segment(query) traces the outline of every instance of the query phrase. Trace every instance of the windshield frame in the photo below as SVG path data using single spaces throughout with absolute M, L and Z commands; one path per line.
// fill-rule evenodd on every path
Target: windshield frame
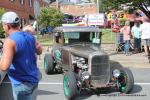
M 65 40 L 64 45 L 72 44 L 81 43 L 95 44 L 99 44 L 97 45 L 101 44 L 101 39 L 100 34 L 102 33 L 98 32 L 78 32 L 80 36 L 79 36 L 78 40 L 77 38 L 73 39 L 74 38 L 68 38 L 66 37 L 64 32 L 63 31 L 64 42 Z M 71 33 L 73 32 L 69 32 L 67 33 Z M 85 37 L 86 36 L 88 37 Z

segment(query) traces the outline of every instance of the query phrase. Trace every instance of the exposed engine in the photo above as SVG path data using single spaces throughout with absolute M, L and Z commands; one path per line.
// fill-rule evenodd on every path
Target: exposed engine
M 75 72 L 79 75 L 80 78 L 82 83 L 90 84 L 89 83 L 89 81 L 90 75 L 88 71 L 88 59 L 86 58 L 81 57 L 77 56 L 75 56 L 74 55 L 72 64 L 74 67 Z
M 83 69 L 81 70 L 86 70 L 88 67 L 87 68 L 88 60 L 82 57 L 79 57 L 75 56 L 74 55 L 72 64 L 77 67 Z

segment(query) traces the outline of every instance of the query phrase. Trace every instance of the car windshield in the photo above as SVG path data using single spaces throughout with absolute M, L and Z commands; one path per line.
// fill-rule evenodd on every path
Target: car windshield
M 64 34 L 65 44 L 70 44 L 78 42 L 84 42 L 98 44 L 100 43 L 100 33 L 94 32 L 65 32 Z

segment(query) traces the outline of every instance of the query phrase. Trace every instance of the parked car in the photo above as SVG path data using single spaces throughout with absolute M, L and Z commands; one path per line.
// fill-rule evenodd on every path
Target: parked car
M 52 33 L 52 32 L 54 28 L 49 26 L 45 27 L 44 27 L 40 29 L 40 35 L 42 35 Z
M 69 23 L 67 24 L 71 23 L 74 23 L 74 16 L 68 14 L 64 14 L 63 24 Z
M 66 97 L 68 100 L 72 100 L 74 98 L 83 91 L 88 88 L 89 89 L 96 89 L 100 88 L 116 86 L 120 92 L 124 93 L 128 93 L 132 90 L 134 83 L 134 79 L 132 73 L 129 69 L 121 67 L 115 67 L 111 68 L 110 64 L 109 55 L 103 51 L 102 51 L 100 47 L 101 33 L 100 29 L 95 27 L 90 27 L 76 26 L 66 27 L 62 26 L 64 27 L 59 27 L 55 28 L 53 32 L 54 34 L 54 40 L 55 42 L 50 53 L 45 54 L 44 59 L 44 67 L 45 71 L 47 74 L 51 74 L 59 71 L 60 69 L 64 71 L 65 73 L 63 80 L 64 93 Z

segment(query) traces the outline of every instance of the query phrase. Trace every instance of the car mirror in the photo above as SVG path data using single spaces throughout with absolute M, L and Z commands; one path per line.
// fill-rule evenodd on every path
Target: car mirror
M 65 43 L 68 44 L 69 43 L 68 38 L 65 38 Z
M 92 43 L 100 44 L 98 43 L 100 43 L 100 39 L 98 38 L 93 38 Z

